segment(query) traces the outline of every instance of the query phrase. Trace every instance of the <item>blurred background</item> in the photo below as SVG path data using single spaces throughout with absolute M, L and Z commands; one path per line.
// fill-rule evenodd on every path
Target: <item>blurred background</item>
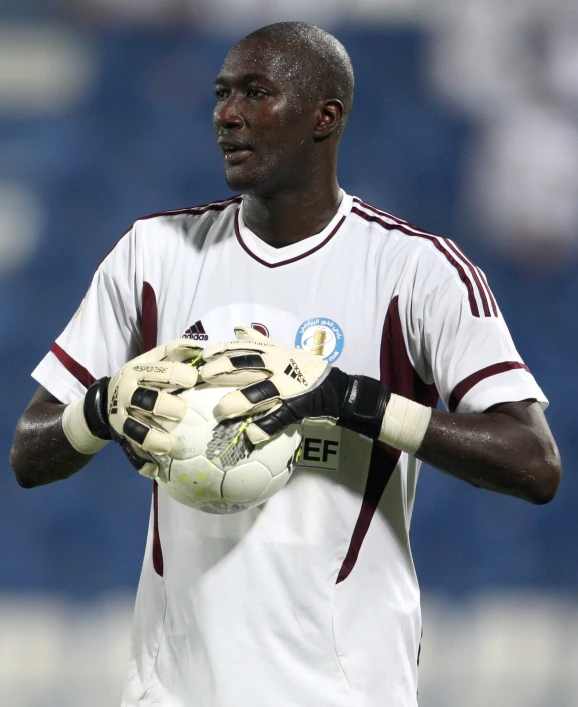
M 547 415 L 562 452 L 565 474 L 559 495 L 550 506 L 538 507 L 476 490 L 427 467 L 422 472 L 413 521 L 413 548 L 423 593 L 424 629 L 420 683 L 421 707 L 569 707 L 578 704 L 578 530 L 576 462 L 578 439 L 576 419 L 578 340 L 575 316 L 578 299 L 578 4 L 570 0 L 437 0 L 427 5 L 417 0 L 199 0 L 0 0 L 0 460 L 0 704 L 20 707 L 118 707 L 125 669 L 132 608 L 145 543 L 151 488 L 108 448 L 85 470 L 65 483 L 26 491 L 18 487 L 9 468 L 8 453 L 16 420 L 37 386 L 28 375 L 73 314 L 100 259 L 137 217 L 157 211 L 194 205 L 228 196 L 211 130 L 212 82 L 229 47 L 250 30 L 277 20 L 308 20 L 334 32 L 350 51 L 356 72 L 355 106 L 342 146 L 340 181 L 345 190 L 434 232 L 451 237 L 484 269 L 522 355 L 552 403 Z

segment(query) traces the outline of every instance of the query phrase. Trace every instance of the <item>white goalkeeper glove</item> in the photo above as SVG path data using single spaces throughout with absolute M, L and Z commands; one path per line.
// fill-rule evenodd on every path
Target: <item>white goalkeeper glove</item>
M 95 454 L 111 439 L 119 443 L 132 464 L 144 475 L 156 478 L 159 469 L 148 454 L 164 455 L 171 451 L 174 441 L 172 436 L 157 424 L 156 420 L 181 421 L 187 410 L 187 403 L 173 392 L 193 387 L 200 381 L 198 369 L 182 362 L 198 359 L 202 349 L 186 339 L 178 339 L 157 347 L 125 364 L 115 376 L 101 378 L 90 387 L 85 397 L 66 407 L 63 416 L 63 429 L 69 441 L 76 450 L 84 454 Z
M 326 363 L 320 356 L 276 342 L 247 327 L 235 327 L 236 340 L 207 347 L 203 352 L 202 378 L 209 383 L 241 387 L 223 397 L 217 406 L 227 419 L 264 412 L 245 429 L 249 439 L 256 444 L 267 440 L 292 424 L 298 424 L 307 419 L 325 420 L 414 454 L 421 444 L 431 417 L 431 409 L 398 395 L 391 395 L 385 383 L 367 376 L 350 375 Z

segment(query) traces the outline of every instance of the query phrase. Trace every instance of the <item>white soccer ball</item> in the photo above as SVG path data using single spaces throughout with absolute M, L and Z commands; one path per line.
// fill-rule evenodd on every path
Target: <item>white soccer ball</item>
M 180 423 L 163 422 L 163 428 L 175 436 L 176 442 L 170 455 L 155 458 L 161 469 L 157 482 L 161 489 L 174 499 L 190 507 L 212 513 L 233 513 L 259 505 L 279 491 L 289 480 L 300 451 L 302 439 L 299 426 L 293 426 L 265 443 L 253 445 L 244 432 L 248 419 L 225 420 L 216 415 L 215 408 L 222 397 L 235 388 L 216 387 L 203 384 L 182 392 L 180 396 L 188 402 L 188 411 Z

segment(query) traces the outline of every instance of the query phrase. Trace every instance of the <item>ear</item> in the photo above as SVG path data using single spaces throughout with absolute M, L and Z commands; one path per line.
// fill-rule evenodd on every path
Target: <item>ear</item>
M 344 108 L 343 103 L 337 99 L 329 99 L 322 103 L 317 112 L 317 122 L 313 134 L 314 139 L 318 141 L 323 140 L 329 137 L 338 130 L 342 123 Z

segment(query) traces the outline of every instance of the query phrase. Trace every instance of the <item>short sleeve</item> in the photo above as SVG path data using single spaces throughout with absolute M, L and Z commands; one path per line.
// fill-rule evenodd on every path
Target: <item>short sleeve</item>
M 432 245 L 426 244 L 416 260 L 409 283 L 400 293 L 400 305 L 406 313 L 405 319 L 408 351 L 416 369 L 426 383 L 434 382 L 445 405 L 451 412 L 481 412 L 498 403 L 535 399 L 546 408 L 548 401 L 517 350 L 483 272 L 467 259 L 454 243 L 445 239 L 437 239 Z
M 139 309 L 142 292 L 142 281 L 137 239 L 134 227 L 122 238 L 97 269 L 87 293 L 68 325 L 33 372 L 32 377 L 63 403 L 69 403 L 82 396 L 95 379 L 115 373 L 122 365 L 140 352 L 142 342 L 139 325 Z

